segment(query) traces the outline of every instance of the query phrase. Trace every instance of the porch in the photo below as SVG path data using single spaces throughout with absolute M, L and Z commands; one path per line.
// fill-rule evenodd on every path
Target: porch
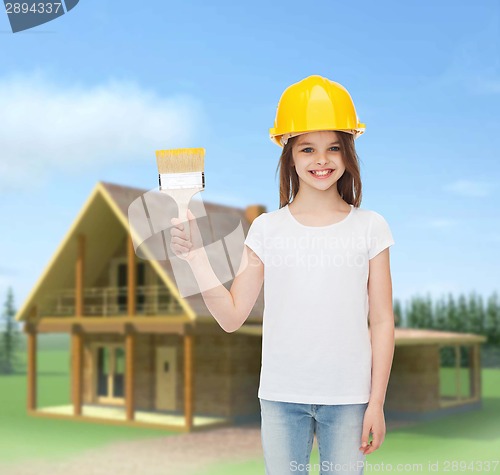
M 185 431 L 188 426 L 186 417 L 180 411 L 151 411 L 135 410 L 133 419 L 127 419 L 126 407 L 109 406 L 93 404 L 82 404 L 80 414 L 75 415 L 73 405 L 69 404 L 59 406 L 41 407 L 29 411 L 29 415 L 37 417 L 42 417 L 57 418 L 114 424 L 120 424 L 162 429 L 162 430 Z M 192 425 L 189 431 L 194 431 L 223 426 L 229 426 L 232 422 L 230 418 L 224 417 L 218 417 L 194 414 L 192 417 Z

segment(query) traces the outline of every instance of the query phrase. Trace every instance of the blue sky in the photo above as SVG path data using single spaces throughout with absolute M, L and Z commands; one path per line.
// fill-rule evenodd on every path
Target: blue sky
M 377 211 L 389 221 L 396 243 L 391 249 L 394 297 L 404 300 L 415 295 L 473 292 L 487 296 L 498 289 L 500 230 L 499 208 L 500 80 L 500 7 L 497 1 L 379 2 L 214 2 L 147 2 L 82 0 L 72 11 L 50 23 L 13 35 L 5 13 L 0 13 L 0 37 L 2 53 L 0 64 L 0 209 L 2 220 L 0 264 L 0 304 L 9 285 L 13 285 L 17 308 L 24 301 L 98 180 L 152 189 L 158 184 L 154 151 L 159 148 L 206 147 L 204 200 L 239 206 L 262 202 L 269 210 L 278 209 L 278 180 L 275 174 L 280 149 L 267 138 L 279 98 L 285 87 L 315 73 L 344 84 L 353 97 L 360 120 L 368 126 L 365 134 L 356 141 L 363 181 L 363 207 Z

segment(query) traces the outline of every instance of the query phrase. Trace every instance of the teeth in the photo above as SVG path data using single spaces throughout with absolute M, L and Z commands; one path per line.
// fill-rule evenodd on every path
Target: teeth
M 325 171 L 312 171 L 313 174 L 320 176 L 324 176 L 332 172 L 332 170 L 327 170 Z

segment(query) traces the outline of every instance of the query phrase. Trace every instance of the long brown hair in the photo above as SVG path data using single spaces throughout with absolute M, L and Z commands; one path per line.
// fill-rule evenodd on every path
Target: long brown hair
M 359 158 L 356 151 L 354 141 L 354 136 L 350 133 L 339 131 L 335 131 L 339 141 L 343 160 L 345 167 L 345 171 L 341 178 L 337 181 L 337 189 L 341 198 L 349 204 L 359 207 L 362 199 L 362 186 L 360 172 Z M 292 149 L 295 142 L 300 136 L 296 136 L 289 139 L 287 143 L 283 148 L 276 171 L 280 173 L 280 208 L 290 203 L 294 199 L 298 192 L 299 188 L 299 178 L 293 164 L 293 160 Z

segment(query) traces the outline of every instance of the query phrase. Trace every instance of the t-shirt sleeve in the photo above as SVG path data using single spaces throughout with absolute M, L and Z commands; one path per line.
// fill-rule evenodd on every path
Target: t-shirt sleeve
M 245 240 L 244 243 L 246 245 L 254 251 L 263 263 L 264 261 L 264 215 L 267 213 L 263 213 L 253 220 L 250 227 Z
M 387 222 L 383 216 L 376 212 L 372 211 L 372 215 L 370 227 L 368 253 L 369 259 L 371 259 L 388 247 L 394 244 L 395 242 L 393 238 L 391 230 Z

